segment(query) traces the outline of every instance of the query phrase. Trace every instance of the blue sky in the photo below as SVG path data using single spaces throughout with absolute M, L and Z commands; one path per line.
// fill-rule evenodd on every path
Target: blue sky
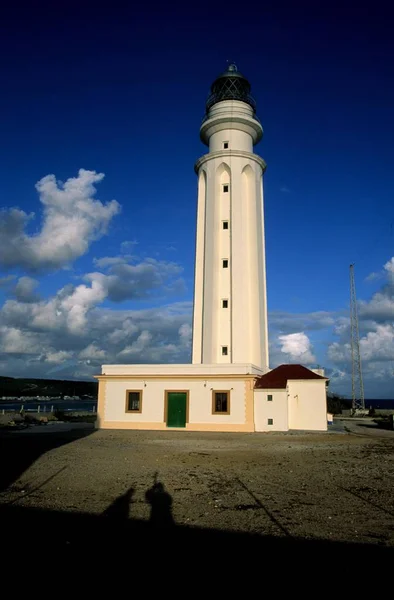
M 173 2 L 155 9 L 108 8 L 103 13 L 94 5 L 33 9 L 29 13 L 5 11 L 0 25 L 1 127 L 0 162 L 1 166 L 0 275 L 0 374 L 13 376 L 88 377 L 99 372 L 101 362 L 187 362 L 190 358 L 190 337 L 197 182 L 192 165 L 206 150 L 199 139 L 199 129 L 210 84 L 230 59 L 250 79 L 265 137 L 255 150 L 268 162 L 265 178 L 266 244 L 271 366 L 288 361 L 327 367 L 334 391 L 349 395 L 349 264 L 355 261 L 357 293 L 360 301 L 360 335 L 368 397 L 394 397 L 394 305 L 393 294 L 394 212 L 393 146 L 394 132 L 394 46 L 388 13 L 345 7 L 316 11 L 310 3 L 259 3 L 239 15 L 219 4 L 208 12 Z M 72 178 L 65 193 L 60 186 Z M 88 172 L 105 173 L 101 180 Z

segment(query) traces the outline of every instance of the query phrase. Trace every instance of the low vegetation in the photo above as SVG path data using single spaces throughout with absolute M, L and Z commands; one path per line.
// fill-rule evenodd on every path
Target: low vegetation
M 327 412 L 337 415 L 342 413 L 342 410 L 348 410 L 352 408 L 352 404 L 351 400 L 344 398 L 341 396 L 329 393 L 327 397 Z
M 88 396 L 97 397 L 98 385 L 97 381 L 76 381 L 48 379 L 35 379 L 33 378 L 25 379 L 6 377 L 0 377 L 0 397 L 23 396 L 29 396 L 33 397 L 40 396 L 56 396 L 60 397 L 69 396 Z

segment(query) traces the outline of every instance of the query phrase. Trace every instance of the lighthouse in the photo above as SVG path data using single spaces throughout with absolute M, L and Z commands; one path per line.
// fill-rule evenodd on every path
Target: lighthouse
M 266 166 L 264 160 L 254 153 L 254 146 L 262 139 L 263 129 L 258 119 L 249 81 L 239 72 L 233 63 L 214 81 L 206 105 L 206 113 L 200 128 L 200 137 L 209 150 L 195 164 L 198 181 L 194 304 L 193 319 L 192 364 L 124 364 L 102 365 L 102 374 L 98 375 L 99 389 L 96 427 L 106 429 L 130 429 L 206 431 L 223 432 L 286 431 L 290 429 L 323 431 L 327 429 L 326 380 L 322 372 L 316 373 L 300 365 L 282 365 L 270 371 L 268 361 L 267 304 L 264 231 L 263 178 Z
M 256 114 L 256 105 L 251 93 L 251 84 L 237 69 L 236 65 L 232 64 L 213 82 L 206 106 L 206 113 L 200 128 L 201 141 L 208 146 L 208 152 L 197 161 L 195 168 L 198 178 L 198 194 L 192 358 L 193 364 L 250 364 L 266 373 L 268 367 L 267 301 L 264 232 L 263 177 L 266 165 L 263 159 L 254 153 L 254 147 L 263 137 L 263 128 Z

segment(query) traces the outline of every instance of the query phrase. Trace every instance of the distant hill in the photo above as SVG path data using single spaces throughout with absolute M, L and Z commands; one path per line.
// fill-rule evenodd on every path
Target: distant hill
M 80 396 L 90 395 L 97 399 L 98 385 L 97 381 L 77 381 L 46 379 L 37 379 L 31 378 L 27 379 L 6 377 L 0 377 L 0 398 L 3 396 Z

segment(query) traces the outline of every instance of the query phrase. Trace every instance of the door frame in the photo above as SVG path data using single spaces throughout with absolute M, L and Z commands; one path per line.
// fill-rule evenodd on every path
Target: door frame
M 164 422 L 167 428 L 168 428 L 167 424 L 168 418 L 168 394 L 173 393 L 185 393 L 186 395 L 186 415 L 185 430 L 189 421 L 189 390 L 171 389 L 169 390 L 165 390 L 164 411 Z M 179 427 L 173 428 L 175 427 L 168 427 L 174 429 L 184 429 Z

